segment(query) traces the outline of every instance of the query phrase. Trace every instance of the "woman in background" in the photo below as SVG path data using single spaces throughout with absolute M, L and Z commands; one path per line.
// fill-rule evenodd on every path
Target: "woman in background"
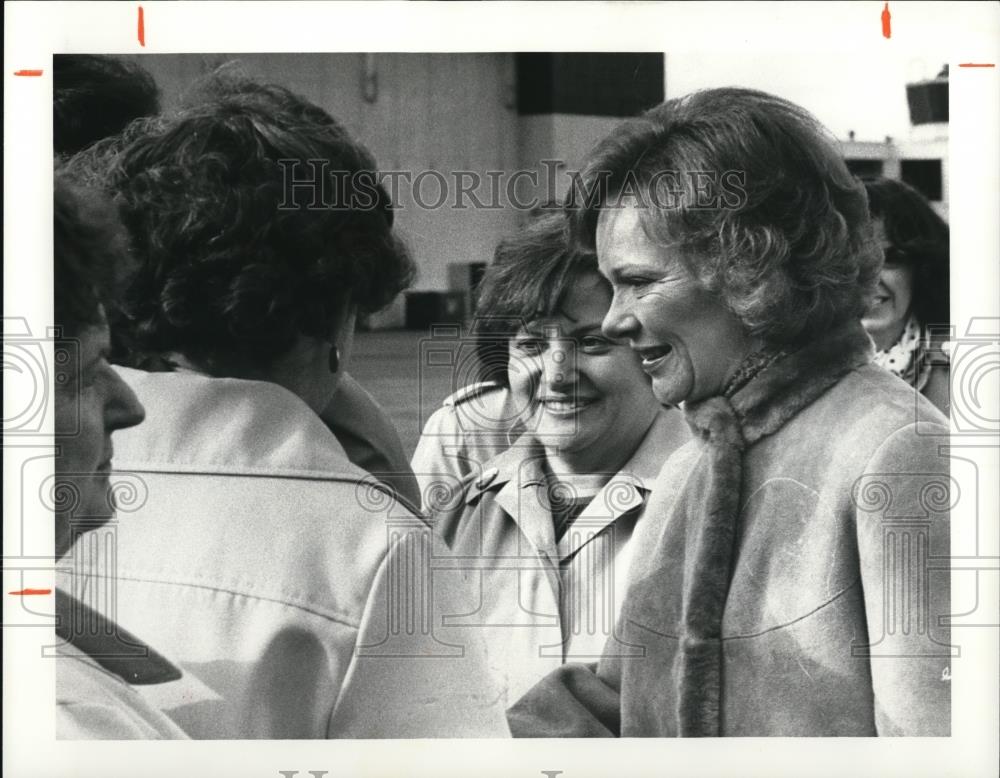
M 511 704 L 549 671 L 568 661 L 591 662 L 618 646 L 613 627 L 625 588 L 633 530 L 641 521 L 649 488 L 669 454 L 690 437 L 680 413 L 660 407 L 634 354 L 622 343 L 601 334 L 600 327 L 611 301 L 610 287 L 599 274 L 594 254 L 577 252 L 568 245 L 567 220 L 562 210 L 537 216 L 522 232 L 500 244 L 483 280 L 477 308 L 481 326 L 480 357 L 486 375 L 503 381 L 523 422 L 524 433 L 465 479 L 460 497 L 431 514 L 435 527 L 458 556 L 472 559 L 480 569 L 480 608 L 462 622 L 476 625 L 485 635 L 491 665 L 497 668 Z
M 327 112 L 284 89 L 216 74 L 180 113 L 133 124 L 119 140 L 91 152 L 88 162 L 117 199 L 138 269 L 122 304 L 137 351 L 172 369 L 164 372 L 119 371 L 147 409 L 147 424 L 116 440 L 116 460 L 146 484 L 146 500 L 118 531 L 117 611 L 128 623 L 206 685 L 203 696 L 160 700 L 160 706 L 194 738 L 446 737 L 504 735 L 502 710 L 485 674 L 480 638 L 442 627 L 434 606 L 449 614 L 468 610 L 462 574 L 435 571 L 434 601 L 416 596 L 428 590 L 430 570 L 403 563 L 417 547 L 439 554 L 426 527 L 354 464 L 318 414 L 327 411 L 350 355 L 356 312 L 385 306 L 409 282 L 414 268 L 392 230 L 393 214 L 386 192 L 375 183 L 374 160 Z M 300 179 L 321 169 L 324 195 L 347 207 L 315 207 L 316 192 L 306 186 L 289 187 L 289 165 Z M 419 609 L 409 613 L 432 630 L 401 633 L 395 611 L 401 601 Z M 443 652 L 441 646 L 465 645 L 465 651 Z
M 872 304 L 861 320 L 876 344 L 875 363 L 898 376 L 923 394 L 945 414 L 949 412 L 950 397 L 948 356 L 941 348 L 949 330 L 950 317 L 949 298 L 949 227 L 921 194 L 905 183 L 890 178 L 865 182 L 876 239 L 884 257 L 884 264 Z

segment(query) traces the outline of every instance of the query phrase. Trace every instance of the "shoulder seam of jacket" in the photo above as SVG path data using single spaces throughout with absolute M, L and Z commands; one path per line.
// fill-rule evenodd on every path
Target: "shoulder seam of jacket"
M 126 462 L 120 464 L 116 459 L 111 477 L 145 472 L 172 475 L 187 475 L 224 476 L 254 478 L 269 478 L 312 481 L 319 482 L 359 484 L 372 475 L 360 470 L 358 474 L 334 473 L 309 470 L 297 470 L 291 469 L 277 472 L 273 469 L 231 466 L 227 465 L 192 465 L 188 467 L 174 463 L 163 463 L 147 462 L 133 466 Z
M 224 593 L 256 600 L 271 602 L 293 608 L 350 628 L 356 631 L 360 629 L 360 620 L 355 623 L 344 616 L 321 611 L 313 607 L 273 597 L 213 585 L 183 581 L 173 581 L 124 575 L 118 574 L 112 578 L 119 581 L 130 581 L 163 585 L 195 588 Z M 88 578 L 109 579 L 113 577 L 100 574 L 88 574 Z
M 441 407 L 454 407 L 483 394 L 505 388 L 503 385 L 495 381 L 484 381 L 474 383 L 466 386 L 456 391 L 447 397 L 442 402 Z

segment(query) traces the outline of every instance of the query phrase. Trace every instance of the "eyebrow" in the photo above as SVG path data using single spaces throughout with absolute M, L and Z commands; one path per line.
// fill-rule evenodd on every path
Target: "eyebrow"
M 617 266 L 611 271 L 611 275 L 616 278 L 620 278 L 627 273 L 634 273 L 644 275 L 650 275 L 659 278 L 665 274 L 663 267 L 636 263 L 629 263 L 622 266 Z
M 583 334 L 595 331 L 600 331 L 603 319 L 595 322 L 587 323 L 575 327 L 562 337 L 572 338 L 577 337 Z M 531 337 L 545 337 L 544 328 L 530 324 L 525 328 L 524 333 Z
M 573 329 L 568 334 L 569 337 L 576 337 L 583 334 L 592 332 L 596 330 L 600 332 L 602 321 L 582 325 Z

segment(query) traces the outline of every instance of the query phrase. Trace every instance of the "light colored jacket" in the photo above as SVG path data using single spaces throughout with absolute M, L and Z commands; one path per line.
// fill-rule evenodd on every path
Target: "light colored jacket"
M 144 373 L 123 368 L 120 372 L 148 411 L 145 424 L 116 434 L 116 468 L 137 482 L 132 506 L 116 525 L 117 567 L 84 563 L 81 572 L 93 590 L 113 583 L 118 618 L 206 685 L 211 694 L 163 705 L 174 720 L 194 738 L 441 737 L 505 736 L 502 699 L 486 677 L 481 638 L 441 624 L 441 615 L 469 609 L 463 573 L 441 569 L 447 552 L 424 525 L 346 457 L 344 450 L 316 414 L 287 390 L 270 383 L 204 377 L 188 373 Z
M 544 451 L 528 433 L 465 480 L 464 497 L 430 515 L 434 526 L 467 568 L 476 570 L 479 609 L 455 623 L 478 625 L 486 638 L 490 660 L 507 690 L 509 706 L 542 677 L 565 662 L 594 662 L 615 642 L 614 627 L 625 589 L 632 549 L 630 542 L 655 478 L 668 456 L 691 437 L 680 411 L 661 410 L 628 462 L 610 478 L 556 542 L 552 508 L 552 495 L 547 488 Z M 560 489 L 573 488 L 573 481 L 561 476 Z
M 698 495 L 690 483 L 707 451 L 698 437 L 672 455 L 658 478 L 643 521 L 631 542 L 645 551 L 633 559 L 629 596 L 651 603 L 650 612 L 630 616 L 647 651 L 646 657 L 605 656 L 598 670 L 600 678 L 621 693 L 621 736 L 675 737 L 688 702 L 677 692 L 683 666 L 680 653 L 687 594 L 696 584 L 724 599 L 721 677 L 705 673 L 705 684 L 720 682 L 719 734 L 737 736 L 799 736 L 948 735 L 950 730 L 950 614 L 949 510 L 958 496 L 949 474 L 947 419 L 910 386 L 872 364 L 852 370 L 799 411 L 795 400 L 813 376 L 804 372 L 793 391 L 755 412 L 755 419 L 789 418 L 778 430 L 746 447 L 741 483 L 732 485 L 740 495 L 736 552 L 731 577 L 714 567 L 699 568 L 694 561 L 700 536 Z
M 460 488 L 461 483 L 474 471 L 478 472 L 484 464 L 510 447 L 525 431 L 518 418 L 518 410 L 509 389 L 494 381 L 483 381 L 467 386 L 447 397 L 426 422 L 411 462 L 422 496 L 422 506 L 425 512 L 432 512 L 441 495 Z
M 342 373 L 334 398 L 319 416 L 334 434 L 350 461 L 366 472 L 372 473 L 383 483 L 395 490 L 397 497 L 405 499 L 418 510 L 420 505 L 420 490 L 398 434 L 387 414 L 370 393 L 347 373 Z
M 57 589 L 56 602 L 58 619 L 56 634 L 60 641 L 56 649 L 56 734 L 58 739 L 186 739 L 186 735 L 169 717 L 143 696 L 143 690 L 153 685 L 169 684 L 182 686 L 181 695 L 190 691 L 190 684 L 173 665 L 138 639 L 115 624 L 101 619 L 95 613 Z

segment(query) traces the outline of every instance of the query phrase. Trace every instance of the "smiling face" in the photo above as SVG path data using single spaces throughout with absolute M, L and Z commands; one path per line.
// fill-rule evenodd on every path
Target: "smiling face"
M 902 334 L 908 318 L 912 301 L 912 269 L 907 265 L 894 260 L 890 251 L 883 266 L 875 294 L 870 307 L 862 319 L 862 324 L 871 336 L 879 350 L 886 350 L 896 343 Z M 875 238 L 883 252 L 892 248 L 891 244 L 886 234 L 884 220 L 880 218 L 874 221 Z
M 612 284 L 614 298 L 603 324 L 603 331 L 610 337 L 628 340 L 630 346 L 639 353 L 643 370 L 652 378 L 652 390 L 663 405 L 676 405 L 685 401 L 695 401 L 719 394 L 752 348 L 751 341 L 737 317 L 725 307 L 717 297 L 704 290 L 674 252 L 649 240 L 640 221 L 640 212 L 634 202 L 623 207 L 602 209 L 598 221 L 596 239 L 600 271 Z
M 74 519 L 86 520 L 88 527 L 114 517 L 115 509 L 108 492 L 113 451 L 112 432 L 139 424 L 144 419 L 144 410 L 133 392 L 108 363 L 110 344 L 107 323 L 84 328 L 77 336 L 78 346 L 67 350 L 68 362 L 61 367 L 68 380 L 56 384 L 54 397 L 55 415 L 55 430 L 59 452 L 55 459 L 56 492 L 73 495 L 72 508 L 56 514 L 56 551 L 59 558 L 68 551 L 73 539 L 71 523 Z
M 597 273 L 587 272 L 576 278 L 555 315 L 531 322 L 511 339 L 508 371 L 511 390 L 518 404 L 531 409 L 530 426 L 549 453 L 556 452 L 578 472 L 613 472 L 625 463 L 639 445 L 659 409 L 649 390 L 649 383 L 633 353 L 623 344 L 611 341 L 601 333 L 601 324 L 612 299 L 607 286 Z

